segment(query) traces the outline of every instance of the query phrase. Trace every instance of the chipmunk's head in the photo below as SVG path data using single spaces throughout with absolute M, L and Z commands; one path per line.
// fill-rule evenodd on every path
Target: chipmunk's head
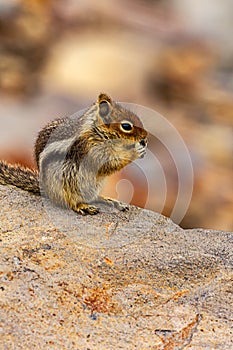
M 125 147 L 129 149 L 138 149 L 138 156 L 140 157 L 144 155 L 147 144 L 147 132 L 143 127 L 142 123 L 136 114 L 125 108 L 119 104 L 111 100 L 109 96 L 103 93 L 98 96 L 97 104 L 98 108 L 99 128 L 106 139 L 120 140 Z

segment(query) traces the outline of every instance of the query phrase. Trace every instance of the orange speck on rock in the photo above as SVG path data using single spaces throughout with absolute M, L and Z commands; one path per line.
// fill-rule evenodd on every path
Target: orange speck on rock
M 177 300 L 184 295 L 191 293 L 190 292 L 190 290 L 184 290 L 177 292 L 173 297 L 174 300 L 176 301 Z
M 113 260 L 107 257 L 104 257 L 104 262 L 109 265 L 113 265 Z
M 87 290 L 86 296 L 84 296 L 83 300 L 86 306 L 93 312 L 108 313 L 114 309 L 114 303 L 112 302 L 109 294 L 105 287 L 101 288 L 97 287 L 90 290 Z

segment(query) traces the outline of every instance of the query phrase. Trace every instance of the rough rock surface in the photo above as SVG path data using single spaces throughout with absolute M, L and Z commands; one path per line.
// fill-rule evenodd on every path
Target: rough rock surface
M 183 230 L 167 218 L 153 212 L 132 207 L 128 213 L 120 213 L 101 206 L 102 212 L 96 216 L 78 216 L 69 211 L 52 207 L 42 199 L 15 189 L 0 186 L 0 248 L 0 349 L 168 349 L 233 349 L 232 318 L 233 313 L 232 282 L 232 233 L 199 229 L 191 230 Z

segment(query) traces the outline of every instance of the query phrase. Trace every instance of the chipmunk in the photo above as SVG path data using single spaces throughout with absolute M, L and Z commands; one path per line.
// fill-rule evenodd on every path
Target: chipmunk
M 75 115 L 61 119 L 54 120 L 46 126 L 39 132 L 34 149 L 34 155 L 38 170 L 33 170 L 8 164 L 0 160 L 0 185 L 12 185 L 37 195 L 45 195 L 56 205 L 70 208 L 79 214 L 97 214 L 100 210 L 94 205 L 100 203 L 109 204 L 121 210 L 127 210 L 128 206 L 114 199 L 101 197 L 99 194 L 104 178 L 121 169 L 134 160 L 145 155 L 147 143 L 147 134 L 140 119 L 132 112 L 112 100 L 107 94 L 101 93 L 95 103 L 80 116 Z

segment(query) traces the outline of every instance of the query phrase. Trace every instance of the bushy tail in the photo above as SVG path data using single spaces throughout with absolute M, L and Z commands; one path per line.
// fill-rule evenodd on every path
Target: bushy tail
M 12 185 L 16 187 L 20 188 L 26 191 L 31 192 L 38 195 L 40 194 L 40 189 L 39 185 L 38 172 L 36 171 L 31 170 L 27 168 L 24 168 L 18 165 L 11 165 L 3 161 L 0 161 L 0 185 Z

